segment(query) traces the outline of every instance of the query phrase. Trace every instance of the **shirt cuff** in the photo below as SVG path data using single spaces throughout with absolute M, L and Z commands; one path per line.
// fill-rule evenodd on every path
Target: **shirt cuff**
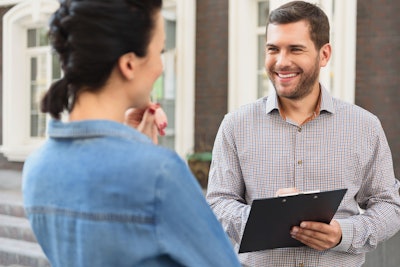
M 344 252 L 348 252 L 348 251 L 352 244 L 354 232 L 353 234 L 353 225 L 352 220 L 348 219 L 336 219 L 340 226 L 342 231 L 342 237 L 341 241 L 336 247 L 332 248 L 333 251 Z

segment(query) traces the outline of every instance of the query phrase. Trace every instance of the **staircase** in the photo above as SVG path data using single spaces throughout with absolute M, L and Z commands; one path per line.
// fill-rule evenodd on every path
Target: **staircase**
M 22 199 L 21 189 L 21 174 L 17 171 L 10 171 L 0 170 L 0 267 L 6 266 L 13 267 L 51 267 L 37 242 L 31 230 L 28 220 L 25 218 Z

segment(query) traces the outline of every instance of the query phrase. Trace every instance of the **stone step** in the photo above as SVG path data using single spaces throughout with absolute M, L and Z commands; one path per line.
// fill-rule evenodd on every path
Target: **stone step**
M 0 190 L 0 214 L 12 216 L 17 217 L 25 218 L 25 212 L 24 212 L 22 196 L 21 192 L 15 191 L 10 191 Z
M 10 265 L 4 266 L 6 265 L 0 265 L 0 267 L 28 267 L 30 266 L 25 266 L 14 264 Z
M 36 238 L 35 238 L 30 226 L 29 222 L 26 218 L 9 216 L 7 215 L 1 215 L 0 213 L 0 237 L 14 239 L 27 241 L 32 242 L 36 242 Z
M 21 191 L 21 172 L 0 170 L 0 267 L 48 267 L 50 266 L 41 248 L 36 242 L 28 221 L 25 216 L 23 205 L 23 199 Z
M 15 265 L 19 265 L 33 267 L 51 267 L 45 256 L 40 246 L 36 243 L 19 240 L 17 240 L 0 237 L 0 265 L 6 265 L 4 266 Z

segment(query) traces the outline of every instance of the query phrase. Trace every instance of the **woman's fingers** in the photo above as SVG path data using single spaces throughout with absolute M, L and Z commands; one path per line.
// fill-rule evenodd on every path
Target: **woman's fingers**
M 161 107 L 158 107 L 155 112 L 155 123 L 157 127 L 158 131 L 161 136 L 164 136 L 165 134 L 165 130 L 168 124 L 167 117 L 164 111 Z
M 137 128 L 137 130 L 146 135 L 150 138 L 152 139 L 153 143 L 158 144 L 157 128 L 154 122 L 155 120 L 155 111 L 157 111 L 153 108 L 148 108 L 144 113 L 142 119 Z
M 158 138 L 157 133 L 162 136 L 166 135 L 165 134 L 165 129 L 168 123 L 166 114 L 159 104 L 155 103 L 150 103 L 146 109 L 138 109 L 134 108 L 128 109 L 125 113 L 125 119 L 124 123 L 136 129 L 151 138 L 155 144 L 158 144 Z
M 124 123 L 136 129 L 142 120 L 145 109 L 143 109 L 129 108 L 125 113 Z

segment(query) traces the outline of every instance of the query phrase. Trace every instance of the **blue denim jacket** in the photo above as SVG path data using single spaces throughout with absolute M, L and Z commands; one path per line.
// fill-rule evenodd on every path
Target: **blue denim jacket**
M 25 163 L 23 171 L 23 187 L 24 205 L 34 233 L 53 267 L 190 266 L 224 266 L 240 266 L 229 240 L 205 200 L 200 187 L 183 160 L 174 152 L 152 144 L 150 139 L 130 127 L 111 121 L 85 121 L 66 123 L 53 120 L 49 124 L 48 133 L 50 137 L 40 149 L 31 155 Z

